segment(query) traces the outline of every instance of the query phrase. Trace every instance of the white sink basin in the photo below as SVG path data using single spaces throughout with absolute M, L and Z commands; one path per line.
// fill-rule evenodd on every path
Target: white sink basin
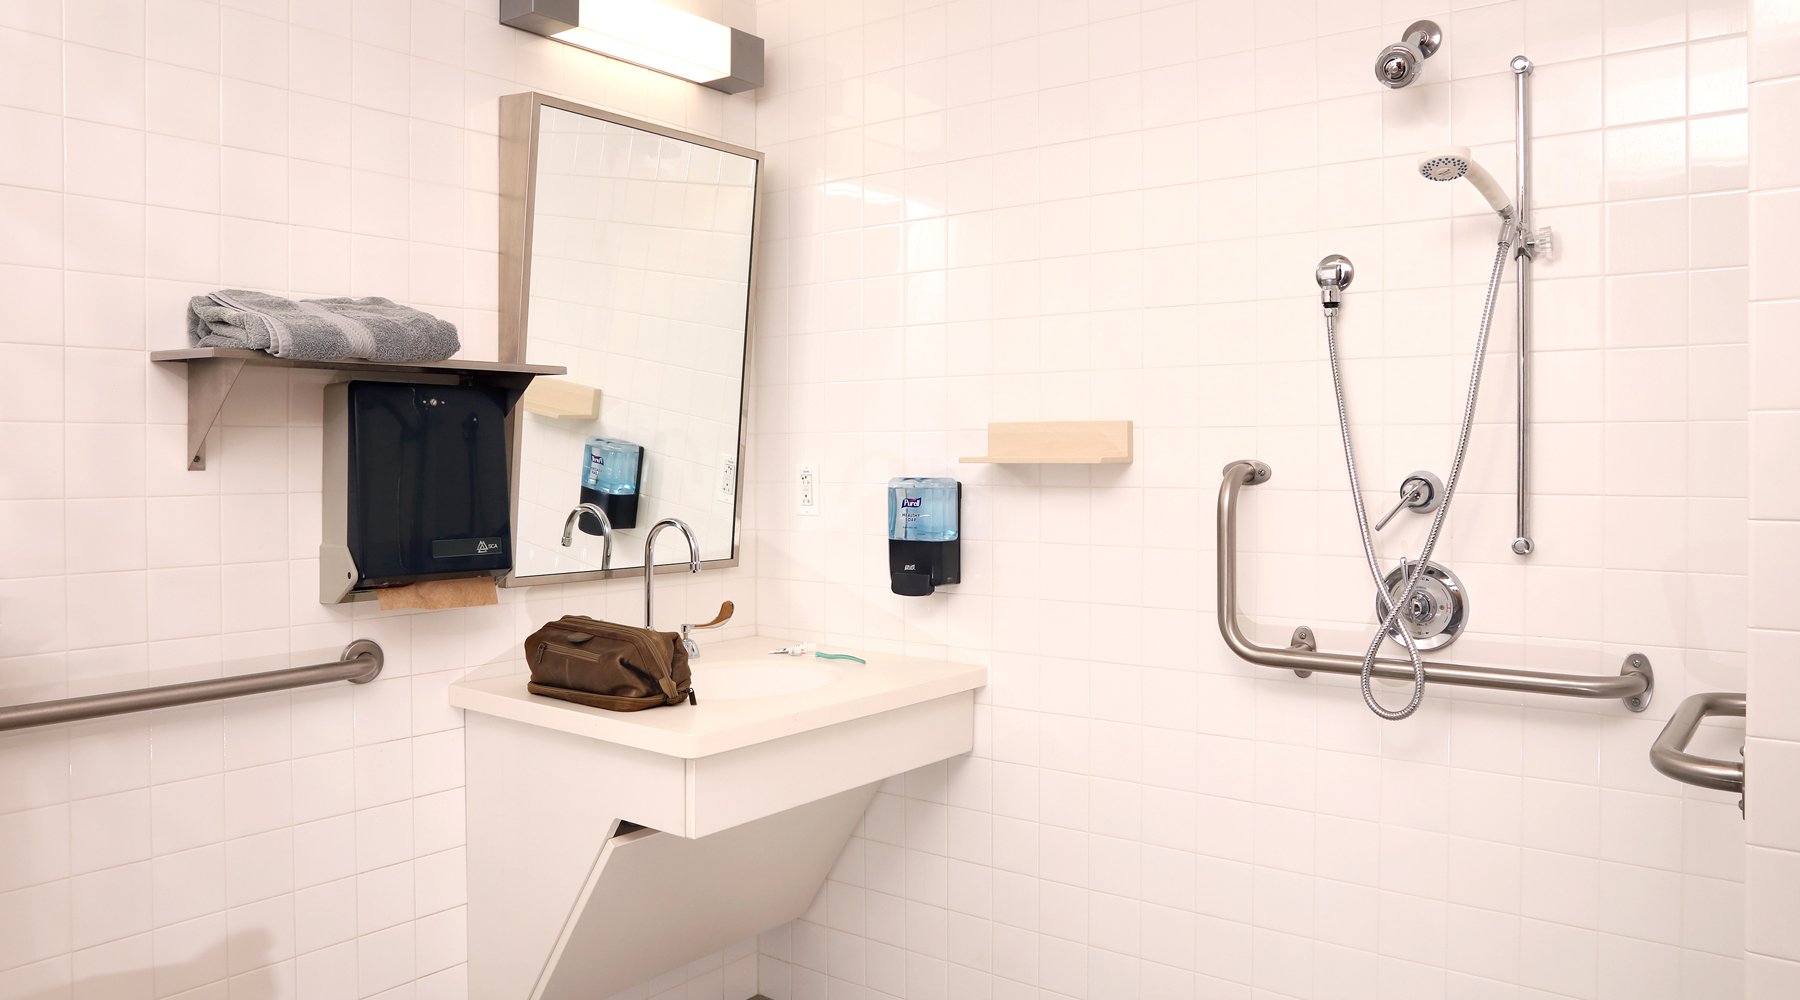
M 692 662 L 695 695 L 701 700 L 745 700 L 795 694 L 820 688 L 839 679 L 840 674 L 805 662 L 711 662 L 704 660 Z

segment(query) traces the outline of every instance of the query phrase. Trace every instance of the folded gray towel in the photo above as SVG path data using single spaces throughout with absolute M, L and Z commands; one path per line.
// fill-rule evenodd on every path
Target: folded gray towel
M 329 298 L 297 301 L 261 292 L 227 289 L 190 299 L 187 330 L 193 346 L 256 349 L 281 358 L 308 360 L 355 358 L 377 361 L 430 361 L 448 359 L 461 348 L 454 324 L 383 298 Z

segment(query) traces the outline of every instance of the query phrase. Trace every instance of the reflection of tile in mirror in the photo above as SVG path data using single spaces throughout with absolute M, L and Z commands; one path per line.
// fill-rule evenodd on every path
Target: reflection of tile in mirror
M 526 352 L 530 362 L 566 365 L 570 381 L 600 389 L 599 416 L 590 421 L 526 414 L 520 465 L 519 576 L 598 569 L 601 540 L 577 531 L 567 549 L 558 544 L 564 519 L 579 500 L 586 439 L 602 435 L 644 445 L 638 528 L 615 532 L 613 567 L 641 566 L 642 533 L 660 517 L 677 516 L 692 525 L 706 560 L 730 557 L 736 510 L 718 487 L 726 465 L 737 461 L 756 165 L 752 158 L 547 106 L 540 141 Z

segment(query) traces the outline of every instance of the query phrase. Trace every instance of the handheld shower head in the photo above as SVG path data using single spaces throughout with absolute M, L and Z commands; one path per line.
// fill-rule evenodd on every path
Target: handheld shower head
M 1468 179 L 1503 219 L 1512 219 L 1513 211 L 1509 198 L 1491 175 L 1473 159 L 1468 147 L 1450 147 L 1426 152 L 1420 159 L 1418 165 L 1421 176 L 1429 180 L 1443 182 L 1464 178 Z
M 1422 71 L 1423 62 L 1437 51 L 1442 41 L 1441 31 L 1436 23 L 1428 20 L 1420 20 L 1408 26 L 1401 42 L 1389 46 L 1379 54 L 1374 67 L 1376 77 L 1385 86 L 1392 89 L 1404 87 L 1414 81 Z

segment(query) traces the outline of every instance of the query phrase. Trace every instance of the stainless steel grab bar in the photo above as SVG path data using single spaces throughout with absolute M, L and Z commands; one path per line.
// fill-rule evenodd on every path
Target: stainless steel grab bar
M 1287 649 L 1254 644 L 1243 632 L 1239 622 L 1236 588 L 1237 546 L 1236 520 L 1238 495 L 1244 486 L 1268 482 L 1273 472 L 1267 464 L 1251 460 L 1237 460 L 1225 466 L 1218 504 L 1217 527 L 1217 613 L 1219 630 L 1228 647 L 1238 656 L 1257 665 L 1292 670 L 1304 678 L 1314 671 L 1359 676 L 1363 659 L 1355 654 L 1319 652 L 1311 628 L 1297 628 Z M 1425 664 L 1427 683 L 1595 699 L 1621 699 L 1629 711 L 1640 712 L 1649 706 L 1655 686 L 1651 663 L 1643 653 L 1628 654 L 1617 677 L 1612 677 L 1445 663 Z M 1409 681 L 1413 678 L 1411 663 L 1403 659 L 1380 657 L 1374 669 L 1374 676 Z
M 1708 717 L 1744 717 L 1746 713 L 1746 696 L 1742 693 L 1707 692 L 1691 695 L 1683 700 L 1653 743 L 1649 754 L 1652 765 L 1659 773 L 1681 782 L 1701 787 L 1743 794 L 1745 786 L 1745 768 L 1742 762 L 1722 761 L 1689 753 L 1687 748 L 1703 720 Z
M 4 707 L 0 707 L 0 732 L 231 698 L 340 681 L 362 684 L 371 681 L 382 671 L 384 656 L 379 644 L 363 638 L 345 646 L 339 661 L 189 682 Z

